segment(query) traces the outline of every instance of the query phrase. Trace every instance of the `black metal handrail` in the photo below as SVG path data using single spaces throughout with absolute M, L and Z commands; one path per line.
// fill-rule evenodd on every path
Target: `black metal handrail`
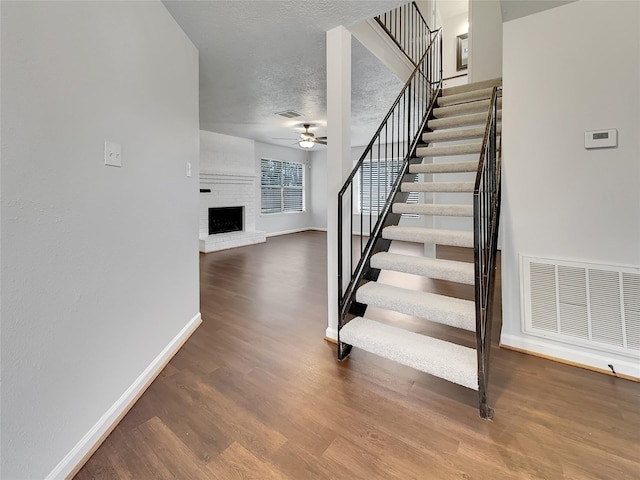
M 347 314 L 354 304 L 355 291 L 369 269 L 369 260 L 376 247 L 381 249 L 381 233 L 386 221 L 392 219 L 391 207 L 395 200 L 402 201 L 407 194 L 400 193 L 400 185 L 408 171 L 409 163 L 413 159 L 418 142 L 442 85 L 442 29 L 433 33 L 431 40 L 417 65 L 338 194 L 338 334 L 338 356 L 342 359 L 348 354 L 347 347 L 340 342 L 340 330 L 345 322 Z M 369 194 L 369 211 L 360 211 L 359 231 L 354 232 L 354 205 L 362 205 L 365 192 Z M 369 165 L 369 173 L 374 167 L 378 173 L 377 178 L 365 178 L 365 164 Z M 348 224 L 344 224 L 344 214 L 349 214 Z M 381 183 L 381 171 L 385 171 L 385 181 Z M 349 277 L 348 286 L 344 286 L 344 277 Z M 345 261 L 345 251 L 349 252 L 347 261 Z M 359 180 L 356 187 L 355 178 Z M 354 269 L 354 259 L 357 263 Z
M 476 329 L 479 399 L 480 414 L 482 418 L 492 419 L 493 410 L 488 404 L 487 393 L 489 374 L 489 362 L 491 346 L 492 312 L 493 292 L 494 292 L 501 191 L 500 187 L 501 169 L 501 135 L 499 143 L 497 137 L 498 107 L 498 97 L 502 87 L 494 87 L 492 95 L 473 194 L 474 224 L 475 295 L 476 313 Z
M 396 8 L 390 11 L 375 17 L 376 22 L 381 26 L 412 63 L 416 67 L 429 43 L 432 32 L 415 2 L 412 2 Z

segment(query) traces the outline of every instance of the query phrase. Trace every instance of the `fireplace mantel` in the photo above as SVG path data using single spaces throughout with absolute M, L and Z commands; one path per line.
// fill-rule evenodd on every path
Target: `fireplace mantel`
M 255 175 L 243 173 L 223 172 L 208 172 L 200 172 L 200 183 L 202 188 L 207 188 L 211 185 L 229 184 L 238 185 L 253 185 L 257 176 Z

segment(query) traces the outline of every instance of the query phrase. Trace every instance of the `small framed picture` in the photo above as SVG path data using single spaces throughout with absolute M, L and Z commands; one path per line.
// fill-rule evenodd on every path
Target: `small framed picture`
M 468 56 L 469 52 L 468 41 L 468 32 L 457 36 L 457 71 L 467 69 L 468 65 Z

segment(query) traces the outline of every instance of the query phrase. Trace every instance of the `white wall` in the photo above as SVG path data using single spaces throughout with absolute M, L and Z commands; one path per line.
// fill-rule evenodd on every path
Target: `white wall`
M 572 346 L 570 352 L 560 352 L 561 345 L 547 340 L 543 348 L 521 332 L 520 276 L 519 255 L 526 255 L 607 264 L 640 265 L 640 41 L 640 4 L 636 2 L 598 2 L 580 1 L 504 23 L 503 160 L 503 250 L 502 254 L 503 324 L 503 343 L 569 359 L 584 358 L 593 352 Z M 611 149 L 585 150 L 583 145 L 584 131 L 617 127 L 619 146 Z
M 2 321 L 2 461 L 0 476 L 6 480 L 21 479 L 64 478 L 112 421 L 199 321 L 198 250 L 198 52 L 160 2 L 1 2 L 2 215 L 1 317 Z M 103 165 L 104 140 L 122 144 L 123 168 Z M 193 177 L 185 177 L 186 162 L 192 162 Z
M 468 32 L 468 19 L 469 21 L 468 11 L 461 14 L 446 18 L 443 18 L 443 73 L 444 78 L 467 74 L 467 69 L 457 71 L 457 36 Z M 466 76 L 460 79 L 450 80 L 445 82 L 445 87 L 449 87 L 468 83 Z
M 256 170 L 255 158 L 256 154 L 255 141 L 248 139 L 201 130 L 200 135 L 200 168 L 202 172 L 215 173 L 233 173 L 249 175 L 255 175 L 260 172 L 259 165 Z
M 304 165 L 305 201 L 305 212 L 270 214 L 259 214 L 256 223 L 256 229 L 267 232 L 267 236 L 272 235 L 304 230 L 311 228 L 312 226 L 313 209 L 311 200 L 310 189 L 311 185 L 310 178 L 310 172 L 308 168 L 308 152 L 297 148 L 289 148 L 256 142 L 255 145 L 255 167 L 256 171 L 259 175 L 260 171 L 260 162 L 262 158 L 289 162 L 300 163 Z M 260 210 L 260 180 L 258 176 L 256 184 L 256 197 L 258 204 L 258 213 Z
M 309 166 L 310 204 L 312 217 L 311 220 L 311 227 L 318 229 L 327 229 L 327 173 L 326 150 L 313 150 L 309 156 Z
M 502 61 L 503 27 L 499 0 L 469 0 L 469 21 L 470 25 L 469 36 L 469 56 L 468 79 L 469 83 L 502 77 Z M 530 40 L 532 45 L 537 42 L 533 36 Z M 544 29 L 542 29 L 537 36 L 544 36 Z

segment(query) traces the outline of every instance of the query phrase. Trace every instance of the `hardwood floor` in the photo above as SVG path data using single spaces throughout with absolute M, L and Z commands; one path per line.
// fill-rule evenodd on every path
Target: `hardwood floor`
M 496 409 L 493 423 L 478 418 L 475 392 L 356 350 L 346 362 L 335 361 L 335 346 L 323 340 L 326 324 L 326 234 L 317 231 L 271 238 L 264 244 L 201 255 L 201 311 L 205 321 L 78 474 L 76 480 L 95 479 L 324 479 L 640 479 L 640 384 L 494 347 L 489 398 Z M 473 299 L 471 287 L 384 273 L 386 282 L 417 282 L 431 290 Z M 410 317 L 371 311 L 378 318 L 469 342 L 468 334 L 425 324 Z M 469 255 L 468 250 L 439 249 L 439 256 L 451 258 Z

